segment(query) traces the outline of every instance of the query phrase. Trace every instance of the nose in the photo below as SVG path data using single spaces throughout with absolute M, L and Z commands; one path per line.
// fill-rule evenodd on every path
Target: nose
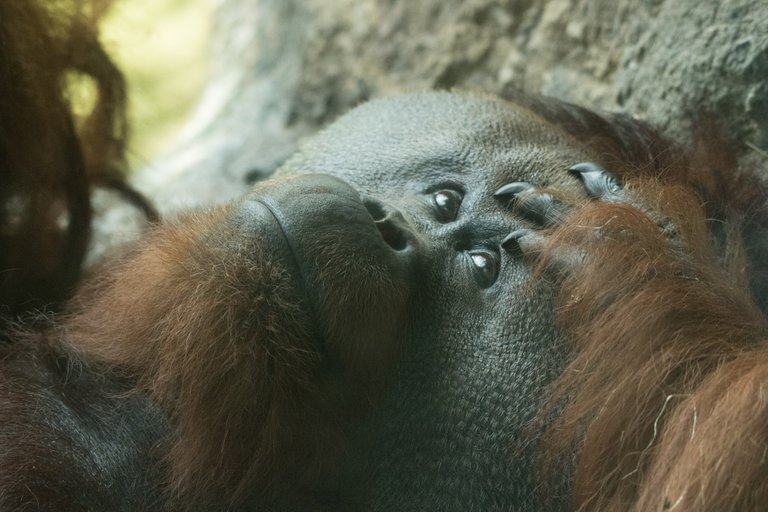
M 390 247 L 396 251 L 401 251 L 405 250 L 413 239 L 413 235 L 410 227 L 400 211 L 395 208 L 376 199 L 371 197 L 362 197 L 363 204 L 373 219 L 376 226 L 383 239 Z

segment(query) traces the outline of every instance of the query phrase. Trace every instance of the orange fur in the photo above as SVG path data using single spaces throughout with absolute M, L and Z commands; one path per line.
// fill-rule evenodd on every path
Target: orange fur
M 14 416 L 4 434 L 13 442 L 23 436 L 40 467 L 29 467 L 24 457 L 4 475 L 23 500 L 43 496 L 68 461 L 50 461 L 58 443 L 72 441 L 55 428 L 48 388 L 86 376 L 83 394 L 133 388 L 132 398 L 149 396 L 171 428 L 154 446 L 175 501 L 170 508 L 207 510 L 223 503 L 234 507 L 254 497 L 281 508 L 283 498 L 298 510 L 327 501 L 344 482 L 337 481 L 336 458 L 342 452 L 347 423 L 361 413 L 396 354 L 396 347 L 342 344 L 372 324 L 371 331 L 384 331 L 399 298 L 396 285 L 370 268 L 320 269 L 338 276 L 366 274 L 372 281 L 340 297 L 326 328 L 343 346 L 329 345 L 337 359 L 327 359 L 314 339 L 303 298 L 284 271 L 262 254 L 257 236 L 233 247 L 224 209 L 157 228 L 118 265 L 89 282 L 52 333 L 19 336 L 7 328 L 6 319 L 63 302 L 77 283 L 91 228 L 90 186 L 103 185 L 120 191 L 154 218 L 154 210 L 124 181 L 124 81 L 97 41 L 96 23 L 108 2 L 5 0 L 0 1 L 0 63 L 8 72 L 0 74 L 0 313 L 0 337 L 16 337 L 4 353 L 7 373 L 3 410 Z M 588 255 L 583 265 L 564 276 L 557 319 L 571 341 L 571 358 L 541 416 L 555 419 L 544 436 L 541 459 L 550 464 L 574 456 L 573 507 L 586 510 L 759 510 L 768 499 L 767 434 L 768 324 L 746 289 L 767 269 L 760 258 L 751 257 L 745 233 L 766 228 L 765 191 L 748 175 L 732 176 L 736 161 L 710 133 L 688 154 L 643 124 L 621 116 L 606 118 L 571 105 L 518 96 L 512 99 L 568 133 L 629 184 L 631 194 L 641 206 L 593 203 L 578 210 L 553 232 L 542 259 L 544 268 L 563 247 L 576 246 Z M 74 73 L 93 79 L 100 96 L 88 119 L 75 119 L 67 98 L 66 79 Z M 392 300 L 373 312 L 363 310 L 383 287 Z M 90 482 L 92 457 L 85 453 L 77 479 Z M 101 480 L 76 485 L 99 498 Z M 50 503 L 71 499 L 65 484 L 60 496 L 51 491 Z M 25 487 L 31 479 L 41 487 L 37 495 Z M 142 402 L 136 416 L 154 412 Z M 347 319 L 371 315 L 352 327 Z M 24 407 L 42 403 L 42 414 Z M 106 386 L 116 373 L 120 385 Z M 333 249 L 333 239 L 316 251 Z M 676 228 L 662 234 L 659 224 Z M 154 467 L 142 475 L 156 478 Z M 31 429 L 25 419 L 39 420 Z
M 89 362 L 123 373 L 136 382 L 135 392 L 148 395 L 167 414 L 171 430 L 156 448 L 168 472 L 167 488 L 181 510 L 210 510 L 225 504 L 234 507 L 260 502 L 279 509 L 297 510 L 328 501 L 333 508 L 341 487 L 349 497 L 354 484 L 338 480 L 337 461 L 343 454 L 348 424 L 368 410 L 398 352 L 389 332 L 404 305 L 401 282 L 350 255 L 319 265 L 323 285 L 317 307 L 329 308 L 325 326 L 316 322 L 297 269 L 273 253 L 269 240 L 233 221 L 242 202 L 215 210 L 189 215 L 157 228 L 119 263 L 97 274 L 76 296 L 59 328 L 65 344 Z M 311 252 L 327 255 L 347 240 L 319 238 Z M 349 276 L 359 276 L 358 287 L 348 286 Z
M 698 198 L 685 188 L 644 181 L 627 187 L 654 219 L 630 205 L 593 203 L 579 210 L 553 233 L 542 263 L 563 246 L 577 246 L 587 255 L 583 265 L 565 277 L 559 301 L 559 322 L 572 339 L 572 358 L 554 388 L 554 397 L 544 412 L 563 407 L 545 436 L 543 460 L 553 462 L 576 448 L 575 475 L 572 484 L 572 502 L 575 510 L 758 510 L 768 498 L 765 454 L 768 449 L 767 406 L 765 388 L 768 322 L 751 300 L 740 275 L 728 275 L 713 249 Z M 662 217 L 677 228 L 671 239 L 661 233 L 656 217 Z M 743 270 L 745 262 L 725 266 Z M 744 254 L 737 246 L 730 255 Z
M 288 487 L 309 500 L 317 489 L 307 484 L 332 480 L 333 459 L 344 431 L 344 393 L 328 393 L 328 375 L 310 328 L 310 319 L 287 279 L 285 271 L 261 254 L 260 239 L 231 236 L 221 210 L 208 214 L 190 216 L 156 230 L 119 266 L 94 280 L 66 321 L 67 337 L 86 358 L 123 369 L 138 380 L 137 391 L 147 390 L 168 414 L 175 432 L 165 441 L 170 490 L 184 503 L 202 509 L 223 502 L 237 506 L 242 500 L 261 494 L 268 500 L 275 496 L 289 496 Z M 229 241 L 239 239 L 237 249 Z

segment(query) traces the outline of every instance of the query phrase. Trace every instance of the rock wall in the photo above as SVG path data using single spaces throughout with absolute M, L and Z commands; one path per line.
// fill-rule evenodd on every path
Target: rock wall
M 346 110 L 371 97 L 427 88 L 470 88 L 498 94 L 511 87 L 550 95 L 601 109 L 626 111 L 655 123 L 674 136 L 684 139 L 690 131 L 691 112 L 709 112 L 732 137 L 742 158 L 768 170 L 768 1 L 756 0 L 220 0 L 211 53 L 211 81 L 196 113 L 174 150 L 137 174 L 137 184 L 169 211 L 181 206 L 222 202 L 243 193 L 249 180 L 266 176 L 295 149 L 298 143 Z

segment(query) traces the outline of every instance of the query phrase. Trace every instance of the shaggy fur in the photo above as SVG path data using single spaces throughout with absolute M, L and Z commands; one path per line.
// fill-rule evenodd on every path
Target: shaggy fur
M 70 302 L 89 238 L 91 185 L 113 187 L 154 217 L 153 210 L 124 183 L 124 82 L 97 42 L 95 26 L 107 2 L 3 0 L 0 4 L 0 284 L 2 356 L 0 360 L 0 507 L 4 510 L 218 510 L 257 505 L 278 510 L 339 509 L 338 490 L 353 488 L 356 482 L 339 481 L 336 465 L 346 449 L 346 431 L 371 407 L 398 350 L 379 344 L 318 346 L 315 319 L 288 272 L 261 250 L 262 240 L 232 234 L 239 226 L 227 222 L 237 204 L 155 228 L 139 246 L 84 284 Z M 751 173 L 738 172 L 735 160 L 704 122 L 699 144 L 687 152 L 627 116 L 603 117 L 572 105 L 515 95 L 509 99 L 568 133 L 624 182 L 628 201 L 578 203 L 545 234 L 546 244 L 536 256 L 540 278 L 558 281 L 557 323 L 569 342 L 569 360 L 530 432 L 544 432 L 539 448 L 544 492 L 562 487 L 561 462 L 574 464 L 569 499 L 574 510 L 665 510 L 728 511 L 760 510 L 768 500 L 768 323 L 761 307 L 768 305 L 765 190 Z M 401 283 L 341 256 L 347 267 L 320 268 L 320 280 L 334 283 L 317 307 L 334 306 L 325 328 L 338 339 L 388 340 L 403 314 Z M 72 72 L 91 77 L 100 95 L 87 119 L 75 119 L 68 104 L 66 80 Z M 323 240 L 312 252 L 333 252 L 337 240 Z M 354 291 L 343 286 L 362 275 L 370 279 Z M 28 316 L 43 308 L 64 314 Z M 582 258 L 562 258 L 563 251 L 576 251 Z
M 766 190 L 751 173 L 739 174 L 723 142 L 708 129 L 695 151 L 688 153 L 648 133 L 643 125 L 618 123 L 613 150 L 618 162 L 614 168 L 624 179 L 628 203 L 592 203 L 574 211 L 551 232 L 539 258 L 540 272 L 552 271 L 563 281 L 558 301 L 558 325 L 569 335 L 571 358 L 538 420 L 544 423 L 556 411 L 556 420 L 547 428 L 540 457 L 549 472 L 558 471 L 555 463 L 576 453 L 571 502 L 574 510 L 622 511 L 669 510 L 724 511 L 762 510 L 768 493 L 768 399 L 768 321 L 756 303 L 765 304 L 765 257 L 759 250 L 766 227 Z M 563 265 L 562 252 L 578 248 L 580 265 Z M 640 159 L 621 161 L 621 154 Z
M 102 0 L 49 2 L 24 0 L 5 0 L 0 6 L 0 94 L 3 106 L 0 110 L 0 282 L 0 320 L 42 307 L 54 307 L 70 295 L 80 275 L 80 267 L 89 242 L 91 216 L 90 189 L 95 184 L 114 189 L 145 211 L 150 218 L 157 219 L 155 211 L 142 197 L 124 183 L 124 154 L 127 129 L 124 112 L 125 86 L 122 76 L 101 47 L 97 38 L 97 24 L 109 2 Z M 74 81 L 92 81 L 97 95 L 93 110 L 82 118 L 73 115 L 69 101 Z

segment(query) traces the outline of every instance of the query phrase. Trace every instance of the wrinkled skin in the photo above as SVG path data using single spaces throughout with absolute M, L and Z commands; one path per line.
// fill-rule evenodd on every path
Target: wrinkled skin
M 158 230 L 75 299 L 61 329 L 56 328 L 25 348 L 7 348 L 0 383 L 0 439 L 17 450 L 0 455 L 0 484 L 6 503 L 33 506 L 40 497 L 57 509 L 135 510 L 135 503 L 156 503 L 164 478 L 149 478 L 169 449 L 173 484 L 181 497 L 174 509 L 307 510 L 321 504 L 329 510 L 401 511 L 432 510 L 537 510 L 533 472 L 536 435 L 527 427 L 540 404 L 544 388 L 557 376 L 566 354 L 552 317 L 554 287 L 545 280 L 531 284 L 529 262 L 502 244 L 514 230 L 541 226 L 512 208 L 508 196 L 493 196 L 505 184 L 517 182 L 552 187 L 575 200 L 588 197 L 582 182 L 567 169 L 580 162 L 601 161 L 582 144 L 525 108 L 490 97 L 443 93 L 422 93 L 375 101 L 352 111 L 312 140 L 269 181 L 259 184 L 245 199 L 215 211 L 183 218 Z M 91 452 L 94 442 L 105 452 L 97 477 L 76 450 L 61 454 L 56 442 Z M 86 396 L 89 378 L 114 379 L 104 367 L 118 369 L 114 384 L 99 387 L 120 390 L 93 401 Z M 126 449 L 118 454 L 109 445 L 109 432 L 120 431 Z M 46 384 L 46 395 L 18 383 L 31 376 Z M 87 479 L 95 490 L 86 492 L 79 478 L 58 482 L 56 475 L 64 472 Z M 140 394 L 131 394 L 130 414 L 121 413 L 132 378 Z M 143 482 L 129 501 L 124 498 L 124 482 Z M 45 467 L 44 471 L 14 461 L 30 458 Z
M 499 246 L 507 235 L 530 224 L 492 194 L 503 184 L 522 181 L 583 195 L 578 179 L 566 171 L 575 163 L 596 158 L 552 126 L 522 108 L 491 98 L 443 93 L 426 93 L 375 101 L 357 109 L 326 130 L 278 172 L 278 176 L 325 172 L 348 182 L 376 207 L 370 208 L 375 221 L 403 233 L 406 247 L 393 249 L 411 268 L 410 314 L 394 334 L 403 350 L 384 400 L 356 434 L 362 466 L 350 465 L 350 481 L 357 481 L 361 470 L 363 510 L 528 510 L 533 508 L 532 454 L 536 444 L 522 433 L 538 405 L 543 387 L 558 373 L 564 353 L 552 321 L 551 292 L 542 283 L 528 288 L 529 264 Z M 498 258 L 498 278 L 489 286 L 478 282 L 471 255 L 474 250 L 486 251 Z M 455 190 L 463 196 L 456 213 L 445 215 L 435 203 L 436 191 Z

